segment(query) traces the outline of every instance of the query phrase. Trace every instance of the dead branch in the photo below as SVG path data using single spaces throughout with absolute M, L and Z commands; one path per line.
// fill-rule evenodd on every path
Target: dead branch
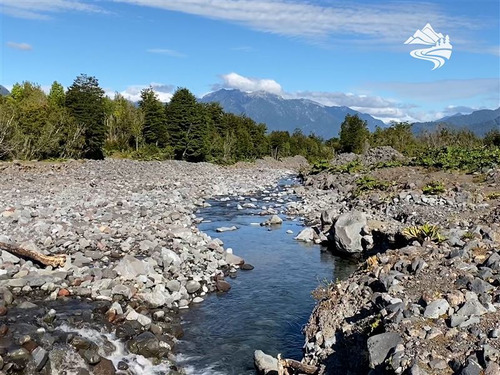
M 36 261 L 46 266 L 61 267 L 65 265 L 66 261 L 66 255 L 55 255 L 51 256 L 47 255 L 41 253 L 16 246 L 0 242 L 0 249 L 8 252 L 14 255 Z

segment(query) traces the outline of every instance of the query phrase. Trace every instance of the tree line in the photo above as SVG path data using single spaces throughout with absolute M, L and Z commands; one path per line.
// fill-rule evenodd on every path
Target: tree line
M 151 87 L 142 90 L 138 106 L 117 93 L 113 99 L 107 97 L 95 77 L 81 74 L 66 91 L 58 81 L 53 83 L 47 95 L 38 84 L 27 82 L 14 85 L 9 96 L 0 97 L 0 160 L 18 159 L 27 160 L 39 160 L 61 158 L 82 158 L 101 159 L 106 156 L 125 157 L 147 160 L 175 159 L 196 162 L 204 161 L 225 163 L 271 156 L 277 159 L 289 156 L 302 155 L 313 161 L 330 159 L 338 152 L 350 152 L 361 153 L 370 147 L 387 145 L 410 155 L 424 148 L 454 145 L 475 146 L 485 144 L 500 145 L 500 132 L 491 132 L 482 140 L 470 132 L 442 129 L 437 132 L 414 136 L 409 123 L 395 123 L 385 129 L 377 128 L 372 134 L 368 129 L 367 124 L 357 116 L 347 115 L 341 126 L 339 137 L 325 140 L 314 135 L 305 135 L 298 129 L 291 134 L 286 131 L 274 131 L 268 134 L 266 125 L 257 123 L 246 116 L 226 113 L 218 103 L 200 103 L 187 88 L 178 88 L 169 103 L 163 104 Z

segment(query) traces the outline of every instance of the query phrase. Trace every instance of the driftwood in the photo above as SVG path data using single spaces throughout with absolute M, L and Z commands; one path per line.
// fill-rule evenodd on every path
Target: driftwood
M 279 353 L 277 357 L 278 361 L 278 375 L 285 375 L 296 374 L 296 373 L 312 375 L 318 371 L 318 367 L 311 365 L 307 365 L 295 360 L 289 359 L 282 359 Z
M 66 255 L 55 255 L 51 256 L 16 246 L 0 242 L 0 249 L 8 252 L 19 257 L 30 259 L 40 263 L 46 266 L 61 267 L 65 265 L 66 261 Z

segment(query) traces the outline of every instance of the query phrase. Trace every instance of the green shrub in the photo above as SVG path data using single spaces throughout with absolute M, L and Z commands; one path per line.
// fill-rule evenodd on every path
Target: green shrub
M 440 149 L 432 149 L 423 152 L 413 160 L 413 165 L 446 170 L 458 170 L 465 171 L 470 173 L 475 172 L 479 172 L 486 168 L 491 168 L 500 165 L 500 148 L 493 148 L 481 147 L 471 148 L 449 147 L 445 147 Z
M 371 176 L 364 176 L 355 181 L 357 182 L 356 183 L 357 187 L 354 193 L 356 196 L 361 194 L 362 192 L 376 190 L 385 190 L 390 186 L 390 182 L 382 181 L 378 180 Z
M 446 238 L 441 234 L 438 226 L 427 223 L 420 226 L 413 226 L 405 228 L 402 233 L 405 238 L 409 240 L 417 240 L 421 242 L 428 240 L 439 243 L 443 242 Z
M 438 195 L 443 194 L 446 190 L 444 185 L 440 182 L 430 182 L 430 183 L 426 185 L 423 189 L 423 193 L 427 195 Z
M 154 145 L 146 145 L 138 150 L 131 153 L 131 156 L 133 159 L 145 161 L 161 161 L 166 160 L 173 159 L 174 155 L 174 151 L 172 147 L 168 146 L 164 148 L 160 148 Z

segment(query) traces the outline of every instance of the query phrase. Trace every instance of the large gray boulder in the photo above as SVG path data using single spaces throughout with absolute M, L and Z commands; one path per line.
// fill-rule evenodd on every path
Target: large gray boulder
M 256 350 L 254 353 L 254 364 L 259 374 L 277 374 L 278 370 L 278 364 L 277 359 L 267 354 L 260 350 Z
M 367 344 L 369 356 L 370 367 L 375 368 L 379 365 L 383 363 L 386 359 L 390 351 L 394 349 L 402 340 L 399 334 L 394 332 L 388 332 L 372 336 L 368 339 Z
M 363 251 L 362 240 L 362 228 L 367 225 L 367 219 L 366 214 L 358 211 L 350 211 L 352 212 L 345 213 L 339 216 L 334 226 L 334 239 L 335 245 L 338 251 L 350 254 L 360 253 Z

